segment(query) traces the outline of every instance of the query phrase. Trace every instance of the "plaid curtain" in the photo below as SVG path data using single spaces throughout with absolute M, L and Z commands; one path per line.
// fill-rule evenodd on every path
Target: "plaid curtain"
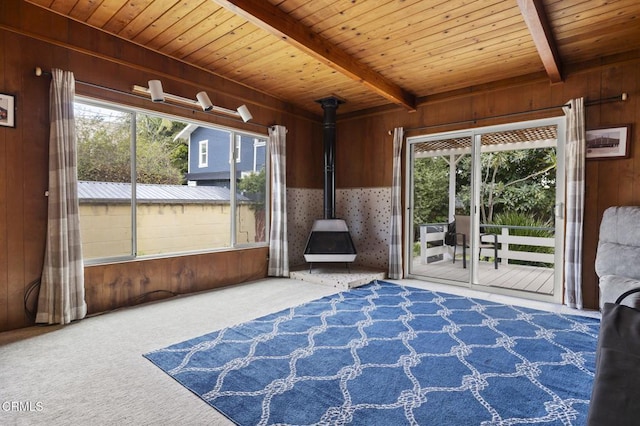
M 391 199 L 391 215 L 390 232 L 389 255 L 389 270 L 388 274 L 391 279 L 403 279 L 402 238 L 402 231 L 401 186 L 401 157 L 404 134 L 403 128 L 394 128 L 393 141 L 393 177 Z
M 565 292 L 564 303 L 569 307 L 583 309 L 582 290 L 582 261 L 585 173 L 585 156 L 586 144 L 584 110 L 584 103 L 583 98 L 571 100 L 568 106 L 563 108 L 567 119 L 565 156 L 566 168 L 566 221 L 564 274 L 565 272 Z
M 286 194 L 286 135 L 287 131 L 284 126 L 277 125 L 269 128 L 269 144 L 271 160 L 271 190 L 272 194 L 271 211 L 271 219 L 269 249 L 269 254 L 268 275 L 278 277 L 289 277 L 288 243 L 287 236 L 287 217 Z
M 36 319 L 36 323 L 59 324 L 66 324 L 85 317 L 87 310 L 85 299 L 83 259 L 80 232 L 79 209 L 77 185 L 76 141 L 74 111 L 75 80 L 72 72 L 53 69 L 50 90 L 49 182 L 48 217 L 46 247 Z

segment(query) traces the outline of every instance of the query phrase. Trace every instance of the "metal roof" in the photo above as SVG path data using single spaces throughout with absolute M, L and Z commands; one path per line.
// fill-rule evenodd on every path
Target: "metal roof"
M 222 187 L 208 186 L 168 185 L 145 184 L 136 184 L 136 197 L 139 202 L 154 203 L 165 203 L 170 202 L 191 203 L 230 202 L 230 189 Z M 78 181 L 78 195 L 80 202 L 129 202 L 131 198 L 131 183 L 106 182 Z M 238 194 L 237 201 L 248 201 L 248 197 Z

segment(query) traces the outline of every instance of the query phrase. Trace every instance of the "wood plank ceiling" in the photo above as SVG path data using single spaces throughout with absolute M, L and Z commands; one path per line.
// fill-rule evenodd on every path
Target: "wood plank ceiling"
M 321 109 L 315 100 L 334 95 L 346 101 L 339 109 L 340 114 L 396 103 L 411 112 L 418 99 L 440 93 L 509 78 L 545 73 L 551 82 L 562 81 L 562 67 L 638 49 L 640 38 L 640 0 L 597 1 L 585 0 L 235 0 L 25 0 L 247 86 L 315 113 Z

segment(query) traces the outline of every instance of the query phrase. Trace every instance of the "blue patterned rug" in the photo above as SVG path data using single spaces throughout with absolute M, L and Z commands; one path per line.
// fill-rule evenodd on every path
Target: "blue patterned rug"
M 145 354 L 147 358 L 184 386 L 236 423 L 242 425 L 404 425 L 585 425 L 595 366 L 594 362 L 599 319 L 557 314 L 376 281 L 368 285 L 327 297 Z

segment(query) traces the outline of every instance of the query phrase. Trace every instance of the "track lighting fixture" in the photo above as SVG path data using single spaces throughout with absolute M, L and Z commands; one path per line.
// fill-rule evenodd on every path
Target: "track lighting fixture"
M 252 114 L 251 114 L 246 105 L 245 106 L 244 104 L 239 107 L 238 107 L 237 111 L 240 116 L 244 122 L 247 122 L 253 118 Z
M 235 110 L 233 110 L 213 105 L 208 95 L 205 91 L 201 91 L 196 94 L 196 99 L 191 99 L 163 92 L 162 84 L 160 80 L 148 80 L 148 87 L 134 85 L 132 91 L 135 93 L 150 96 L 153 102 L 169 102 L 191 108 L 196 107 L 201 107 L 203 111 L 219 113 L 241 118 L 245 122 L 249 122 L 253 117 L 246 105 L 242 105 Z
M 202 91 L 197 93 L 196 97 L 201 106 L 204 112 L 205 111 L 209 111 L 213 109 L 213 105 L 209 97 L 205 91 Z
M 152 102 L 164 102 L 165 99 L 163 90 L 162 85 L 160 80 L 148 80 L 149 87 L 149 91 L 151 98 Z

